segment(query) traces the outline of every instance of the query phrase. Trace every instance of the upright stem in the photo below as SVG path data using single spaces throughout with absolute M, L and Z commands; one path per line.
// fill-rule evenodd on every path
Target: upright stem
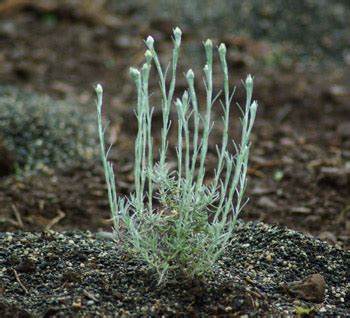
M 172 63 L 172 76 L 168 94 L 166 87 L 166 72 L 164 73 L 161 66 L 157 53 L 154 48 L 154 41 L 152 37 L 148 37 L 145 43 L 152 54 L 155 64 L 160 80 L 160 86 L 162 94 L 162 103 L 163 125 L 161 135 L 161 140 L 160 163 L 160 167 L 163 167 L 164 169 L 166 157 L 168 145 L 167 137 L 169 129 L 170 122 L 169 120 L 171 107 L 173 99 L 174 89 L 175 91 L 176 75 L 177 64 L 180 48 L 181 42 L 181 38 L 182 34 L 180 28 L 175 28 L 173 33 L 174 35 L 174 45 Z
M 153 189 L 152 183 L 153 181 L 153 148 L 152 133 L 151 135 L 152 129 L 152 111 L 149 104 L 149 76 L 151 67 L 152 57 L 152 53 L 147 50 L 145 54 L 146 62 L 143 66 L 142 71 L 142 87 L 144 99 L 145 124 L 146 127 L 144 132 L 145 134 L 145 140 L 148 148 L 146 158 L 147 156 L 147 168 L 146 168 L 148 180 L 148 208 L 150 213 L 152 213 Z
M 191 100 L 191 104 L 193 109 L 194 124 L 193 141 L 193 152 L 191 162 L 191 171 L 189 183 L 192 184 L 192 183 L 194 179 L 195 171 L 199 149 L 198 138 L 199 140 L 199 125 L 201 117 L 200 114 L 199 107 L 198 109 L 197 97 L 194 84 L 194 73 L 191 68 L 186 74 L 186 78 L 188 83 L 190 96 Z
M 100 147 L 101 160 L 103 165 L 107 187 L 109 203 L 110 208 L 112 215 L 113 222 L 115 230 L 118 231 L 119 227 L 118 202 L 117 201 L 115 185 L 115 179 L 113 170 L 113 166 L 108 161 L 108 153 L 105 149 L 105 144 L 104 135 L 105 129 L 103 128 L 102 117 L 103 95 L 103 90 L 101 85 L 97 85 L 96 89 L 97 98 L 96 103 L 98 119 L 98 131 L 99 135 Z
M 213 86 L 212 79 L 212 40 L 208 40 L 204 43 L 206 54 L 207 59 L 207 63 L 204 68 L 205 77 L 206 81 L 206 111 L 202 141 L 201 151 L 200 156 L 200 163 L 198 171 L 197 183 L 196 194 L 198 191 L 203 182 L 205 173 L 204 165 L 207 153 L 208 147 L 209 136 L 211 128 L 211 114 L 213 102 L 212 101 Z
M 224 77 L 224 95 L 225 103 L 223 107 L 224 111 L 223 121 L 224 125 L 222 136 L 221 150 L 218 157 L 218 164 L 217 169 L 215 173 L 214 180 L 212 186 L 212 196 L 216 192 L 221 173 L 223 169 L 224 165 L 224 159 L 227 149 L 229 131 L 229 123 L 231 100 L 234 92 L 234 90 L 230 98 L 229 84 L 228 69 L 226 59 L 226 46 L 222 43 L 218 49 L 222 68 Z
M 130 73 L 135 83 L 137 89 L 138 95 L 137 103 L 136 116 L 138 124 L 138 129 L 137 136 L 135 142 L 135 151 L 134 175 L 136 203 L 135 209 L 138 214 L 143 210 L 143 197 L 142 174 L 143 165 L 142 163 L 143 159 L 144 135 L 143 112 L 143 108 L 144 96 L 142 88 L 142 79 L 140 71 L 134 68 L 130 68 Z

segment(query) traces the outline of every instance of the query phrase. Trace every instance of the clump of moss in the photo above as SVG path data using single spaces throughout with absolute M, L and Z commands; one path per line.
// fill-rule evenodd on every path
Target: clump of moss
M 86 112 L 82 112 L 80 108 L 61 101 L 57 101 L 47 96 L 25 92 L 10 86 L 0 86 L 0 134 L 7 148 L 14 153 L 16 160 L 16 164 L 20 170 L 33 171 L 47 168 L 58 170 L 62 170 L 76 166 L 80 164 L 84 161 L 88 161 L 94 158 L 96 154 L 96 139 L 97 131 L 93 116 Z

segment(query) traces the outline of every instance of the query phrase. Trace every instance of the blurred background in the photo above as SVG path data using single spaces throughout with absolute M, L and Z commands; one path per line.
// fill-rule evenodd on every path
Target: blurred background
M 259 111 L 254 132 L 247 193 L 251 200 L 241 215 L 243 219 L 285 225 L 335 244 L 349 246 L 350 218 L 350 2 L 346 0 L 195 0 L 191 1 L 181 0 L 1 0 L 0 8 L 0 231 L 51 229 L 57 230 L 70 229 L 110 230 L 110 225 L 103 176 L 97 153 L 94 95 L 94 85 L 102 83 L 105 93 L 105 116 L 111 122 L 108 138 L 114 146 L 111 158 L 115 165 L 118 193 L 125 194 L 132 190 L 133 143 L 136 130 L 133 108 L 136 102 L 136 93 L 129 75 L 129 66 L 139 66 L 143 63 L 145 47 L 143 41 L 148 35 L 152 35 L 164 66 L 170 60 L 172 47 L 171 32 L 177 25 L 183 30 L 183 42 L 178 75 L 177 94 L 187 87 L 182 73 L 192 67 L 197 73 L 200 100 L 204 91 L 199 79 L 204 62 L 203 41 L 210 37 L 216 46 L 225 41 L 228 48 L 228 61 L 232 83 L 237 86 L 235 101 L 244 103 L 244 91 L 240 80 L 252 73 L 256 81 L 254 97 L 259 103 Z M 207 166 L 215 167 L 215 145 L 220 139 L 220 125 L 215 126 Z M 153 75 L 151 86 L 154 95 L 154 106 L 158 106 L 158 80 Z M 219 93 L 222 83 L 218 63 L 215 69 L 215 90 Z M 233 119 L 240 113 L 232 111 L 232 136 L 237 136 L 240 124 Z M 155 112 L 154 135 L 159 134 L 161 119 L 158 107 Z M 221 115 L 218 109 L 217 122 Z M 207 181 L 212 177 L 208 172 Z

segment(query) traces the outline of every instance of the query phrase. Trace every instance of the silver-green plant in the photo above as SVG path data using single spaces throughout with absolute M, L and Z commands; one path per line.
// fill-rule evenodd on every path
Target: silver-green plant
M 244 83 L 246 91 L 246 105 L 242 112 L 242 125 L 241 140 L 239 144 L 233 142 L 236 154 L 232 155 L 229 151 L 229 118 L 234 90 L 230 91 L 228 68 L 226 61 L 226 48 L 223 43 L 218 48 L 224 79 L 223 99 L 220 103 L 223 109 L 223 130 L 221 146 L 217 146 L 218 162 L 211 185 L 205 185 L 205 166 L 212 127 L 212 109 L 219 96 L 213 97 L 213 45 L 211 40 L 207 40 L 204 44 L 207 62 L 204 68 L 204 78 L 206 93 L 206 106 L 205 113 L 201 114 L 197 99 L 194 76 L 194 72 L 190 69 L 186 74 L 188 88 L 181 97 L 174 100 L 176 73 L 181 41 L 181 30 L 177 27 L 173 33 L 174 48 L 171 62 L 164 72 L 154 45 L 154 40 L 150 35 L 145 42 L 147 49 L 145 56 L 146 60 L 141 69 L 131 68 L 130 72 L 137 89 L 137 103 L 136 116 L 138 124 L 138 131 L 135 143 L 135 159 L 134 172 L 135 192 L 127 199 L 116 196 L 115 179 L 112 165 L 108 160 L 108 152 L 105 148 L 102 120 L 102 88 L 99 84 L 96 89 L 99 133 L 101 146 L 101 153 L 108 189 L 108 193 L 115 233 L 122 245 L 159 274 L 159 282 L 180 273 L 190 278 L 200 277 L 214 269 L 216 262 L 229 242 L 238 216 L 244 205 L 243 198 L 247 182 L 247 172 L 251 133 L 256 115 L 257 105 L 256 101 L 252 101 L 253 79 L 249 74 Z M 159 76 L 162 101 L 163 126 L 161 133 L 161 142 L 159 161 L 155 162 L 152 133 L 152 119 L 153 109 L 150 105 L 148 84 L 152 62 Z M 176 110 L 178 123 L 176 152 L 177 156 L 177 168 L 172 170 L 167 162 L 169 129 L 171 125 L 170 115 L 173 105 Z M 171 72 L 170 84 L 166 85 L 168 70 Z

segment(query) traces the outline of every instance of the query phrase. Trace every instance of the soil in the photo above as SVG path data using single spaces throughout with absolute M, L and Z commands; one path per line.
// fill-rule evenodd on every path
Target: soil
M 345 316 L 349 313 L 349 283 L 347 275 L 350 259 L 350 254 L 341 249 L 331 247 L 327 244 L 282 227 L 271 226 L 261 223 L 240 223 L 233 239 L 213 276 L 206 277 L 205 281 L 169 281 L 165 285 L 157 286 L 157 280 L 146 269 L 143 263 L 130 259 L 120 251 L 115 243 L 90 233 L 77 231 L 30 233 L 23 232 L 3 233 L 0 238 L 0 244 L 4 247 L 0 255 L 1 272 L 0 307 L 5 317 L 106 317 L 143 315 L 162 316 L 188 316 L 192 317 L 213 316 L 239 317 L 248 313 L 250 317 L 259 317 L 269 315 L 293 316 L 302 309 L 310 311 L 320 317 Z M 299 281 L 311 274 L 325 280 L 325 286 L 319 283 L 320 294 L 315 294 L 312 290 L 315 286 L 309 286 Z
M 253 136 L 247 195 L 251 200 L 240 216 L 246 221 L 258 220 L 268 224 L 282 225 L 302 232 L 305 236 L 280 228 L 247 225 L 251 231 L 267 233 L 266 244 L 275 232 L 281 231 L 287 248 L 297 248 L 298 243 L 289 245 L 287 237 L 291 236 L 306 243 L 291 255 L 297 255 L 303 251 L 310 255 L 289 272 L 284 272 L 283 267 L 265 266 L 277 274 L 271 283 L 241 284 L 245 263 L 238 260 L 234 267 L 223 263 L 224 273 L 220 282 L 211 281 L 208 294 L 203 295 L 203 286 L 186 285 L 189 290 L 201 290 L 199 298 L 185 303 L 186 296 L 178 298 L 172 292 L 173 286 L 161 291 L 155 287 L 145 299 L 146 313 L 154 305 L 158 314 L 170 314 L 173 309 L 178 313 L 191 314 L 192 307 L 195 313 L 203 306 L 203 314 L 223 314 L 222 308 L 232 307 L 232 312 L 260 314 L 264 312 L 271 314 L 296 311 L 293 299 L 284 297 L 276 287 L 278 283 L 295 281 L 313 273 L 322 273 L 328 285 L 326 313 L 318 315 L 346 315 L 347 307 L 330 291 L 344 286 L 345 274 L 330 269 L 336 262 L 341 269 L 349 255 L 344 252 L 350 245 L 350 103 L 349 76 L 344 65 L 312 67 L 297 62 L 271 60 L 274 45 L 266 41 L 226 35 L 213 40 L 215 44 L 224 39 L 232 53 L 229 57 L 229 64 L 237 86 L 236 101 L 244 103 L 244 92 L 239 80 L 250 73 L 255 75 L 255 97 L 259 102 L 259 110 Z M 79 282 L 62 282 L 63 268 L 56 266 L 62 260 L 46 260 L 57 271 L 50 276 L 43 276 L 41 284 L 36 267 L 43 261 L 34 264 L 33 275 L 16 270 L 30 291 L 24 299 L 19 282 L 12 290 L 8 285 L 15 282 L 14 271 L 17 264 L 10 262 L 8 257 L 15 254 L 19 258 L 26 243 L 14 250 L 6 243 L 11 235 L 16 242 L 27 238 L 43 255 L 51 242 L 37 234 L 40 230 L 70 231 L 75 230 L 110 231 L 111 225 L 103 173 L 99 162 L 88 162 L 77 169 L 30 176 L 19 176 L 14 173 L 9 162 L 0 159 L 0 194 L 0 213 L 1 251 L 4 286 L 0 286 L 3 308 L 16 310 L 8 317 L 38 315 L 55 316 L 74 315 L 74 310 L 91 315 L 98 309 L 101 316 L 111 314 L 120 307 L 133 314 L 135 309 L 132 297 L 140 297 L 140 290 L 128 289 L 126 296 L 118 287 L 118 266 L 123 274 L 135 271 L 135 274 L 126 275 L 134 288 L 152 283 L 143 281 L 142 266 L 131 261 L 123 264 L 121 255 L 112 242 L 103 241 L 85 232 L 67 232 L 53 234 L 54 256 L 62 249 L 68 249 L 64 261 L 75 265 L 82 262 L 92 271 L 91 286 L 88 274 L 78 289 Z M 111 156 L 117 176 L 117 192 L 127 194 L 132 190 L 133 178 L 132 173 L 133 145 L 136 128 L 133 112 L 135 102 L 135 91 L 128 73 L 129 66 L 142 64 L 144 50 L 142 39 L 149 34 L 154 34 L 161 56 L 168 57 L 171 51 L 170 31 L 173 26 L 169 21 L 159 20 L 146 22 L 127 15 L 118 17 L 118 25 L 103 24 L 100 19 L 83 19 L 65 11 L 41 11 L 34 6 L 0 17 L 0 84 L 11 84 L 26 90 L 48 94 L 58 99 L 77 102 L 85 106 L 86 111 L 94 111 L 94 85 L 102 83 L 105 93 L 105 115 L 111 122 L 109 140 L 115 144 Z M 184 53 L 180 68 L 199 67 L 198 46 L 194 44 L 203 41 L 196 30 L 184 29 Z M 220 141 L 220 126 L 213 131 L 214 139 L 210 149 L 209 168 L 215 165 L 215 143 Z M 78 260 L 77 252 L 87 241 L 87 255 L 83 261 Z M 169 310 L 160 296 L 163 291 L 173 300 Z M 239 229 L 236 240 L 244 244 L 250 240 Z M 40 293 L 45 295 L 49 288 L 53 290 L 52 298 L 40 300 Z M 95 293 L 100 294 L 104 307 L 96 306 Z M 319 268 L 314 268 L 318 254 L 324 257 Z M 160 126 L 161 118 L 156 111 L 154 128 Z M 63 243 L 67 236 L 76 243 L 71 246 Z M 318 237 L 334 247 L 308 237 L 310 235 Z M 219 292 L 226 294 L 229 300 L 216 298 Z M 151 91 L 158 91 L 156 79 L 151 85 Z M 247 250 L 236 249 L 234 259 Z M 245 262 L 256 262 L 257 255 L 248 260 L 241 255 Z M 232 135 L 237 135 L 238 125 L 233 124 Z M 183 89 L 183 79 L 179 76 L 179 89 Z M 253 243 L 249 252 L 252 256 L 256 251 Z M 69 290 L 67 296 L 62 288 L 63 284 Z M 115 287 L 120 299 L 111 292 Z M 238 293 L 237 304 L 231 299 Z M 290 260 L 282 255 L 281 262 Z M 212 309 L 213 303 L 217 303 L 218 309 Z M 219 80 L 214 87 L 220 88 Z M 254 308 L 256 300 L 260 307 Z M 86 304 L 93 300 L 91 307 Z

